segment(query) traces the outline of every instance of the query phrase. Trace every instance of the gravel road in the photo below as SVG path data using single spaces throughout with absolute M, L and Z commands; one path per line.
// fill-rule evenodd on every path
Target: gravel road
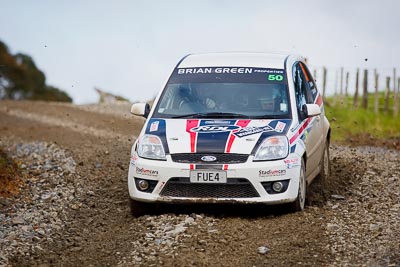
M 19 194 L 12 197 L 0 194 L 0 266 L 197 266 L 291 266 L 295 265 L 322 266 L 400 266 L 400 151 L 377 147 L 353 147 L 335 144 L 331 145 L 332 175 L 328 181 L 317 181 L 311 185 L 308 205 L 304 212 L 288 214 L 281 207 L 216 205 L 160 206 L 160 214 L 133 218 L 129 212 L 126 180 L 129 162 L 130 147 L 141 129 L 144 119 L 129 115 L 129 106 L 120 105 L 116 107 L 103 105 L 77 106 L 66 104 L 35 102 L 13 102 L 1 101 L 0 106 L 0 147 L 17 165 L 23 181 Z

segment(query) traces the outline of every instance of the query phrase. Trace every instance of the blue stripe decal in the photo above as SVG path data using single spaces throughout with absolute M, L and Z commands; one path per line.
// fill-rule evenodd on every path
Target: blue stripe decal
M 225 147 L 231 132 L 237 120 L 201 120 L 199 126 L 196 130 L 198 134 L 197 138 L 197 142 L 196 153 L 225 153 Z
M 290 149 L 290 153 L 294 153 L 296 148 L 296 145 L 293 145 Z
M 166 137 L 166 121 L 163 119 L 150 119 L 147 125 L 145 133 L 155 135 L 159 137 L 164 147 L 165 153 L 167 154 L 169 153 L 169 149 Z

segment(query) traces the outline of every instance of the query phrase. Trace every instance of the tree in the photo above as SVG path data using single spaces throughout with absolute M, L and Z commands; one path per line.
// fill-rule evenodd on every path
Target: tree
M 0 41 L 0 99 L 8 99 L 19 100 L 21 99 L 36 100 L 72 102 L 72 98 L 65 92 L 57 88 L 47 85 L 46 84 L 46 79 L 44 73 L 38 69 L 34 61 L 30 56 L 20 53 L 13 55 L 10 53 L 6 44 Z

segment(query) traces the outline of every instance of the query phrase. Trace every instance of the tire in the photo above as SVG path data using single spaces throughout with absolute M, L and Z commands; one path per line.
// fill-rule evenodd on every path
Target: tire
M 329 178 L 331 170 L 331 165 L 329 155 L 329 144 L 328 139 L 325 144 L 324 150 L 320 164 L 320 174 L 319 174 L 322 184 L 325 185 Z
M 304 210 L 306 199 L 307 190 L 307 186 L 305 168 L 305 163 L 303 158 L 301 161 L 301 167 L 299 179 L 299 185 L 298 194 L 296 200 L 289 205 L 289 210 L 292 212 L 296 212 Z
M 152 205 L 153 204 L 142 202 L 137 201 L 130 198 L 129 199 L 129 203 L 131 215 L 134 217 L 139 217 L 148 214 L 150 214 L 152 210 L 154 213 Z

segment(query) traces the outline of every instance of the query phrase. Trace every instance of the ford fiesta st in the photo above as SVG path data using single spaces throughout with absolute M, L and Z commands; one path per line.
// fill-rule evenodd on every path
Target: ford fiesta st
M 304 60 L 301 56 L 259 53 L 211 53 L 189 55 L 183 58 L 173 71 L 164 88 L 156 98 L 152 108 L 146 103 L 134 103 L 130 112 L 147 118 L 143 128 L 132 148 L 128 180 L 131 210 L 133 215 L 137 216 L 143 214 L 156 203 L 164 202 L 175 203 L 203 202 L 208 203 L 252 203 L 275 204 L 286 203 L 294 211 L 300 211 L 304 209 L 307 187 L 317 175 L 328 176 L 330 167 L 329 155 L 330 125 L 324 113 L 323 99 Z

